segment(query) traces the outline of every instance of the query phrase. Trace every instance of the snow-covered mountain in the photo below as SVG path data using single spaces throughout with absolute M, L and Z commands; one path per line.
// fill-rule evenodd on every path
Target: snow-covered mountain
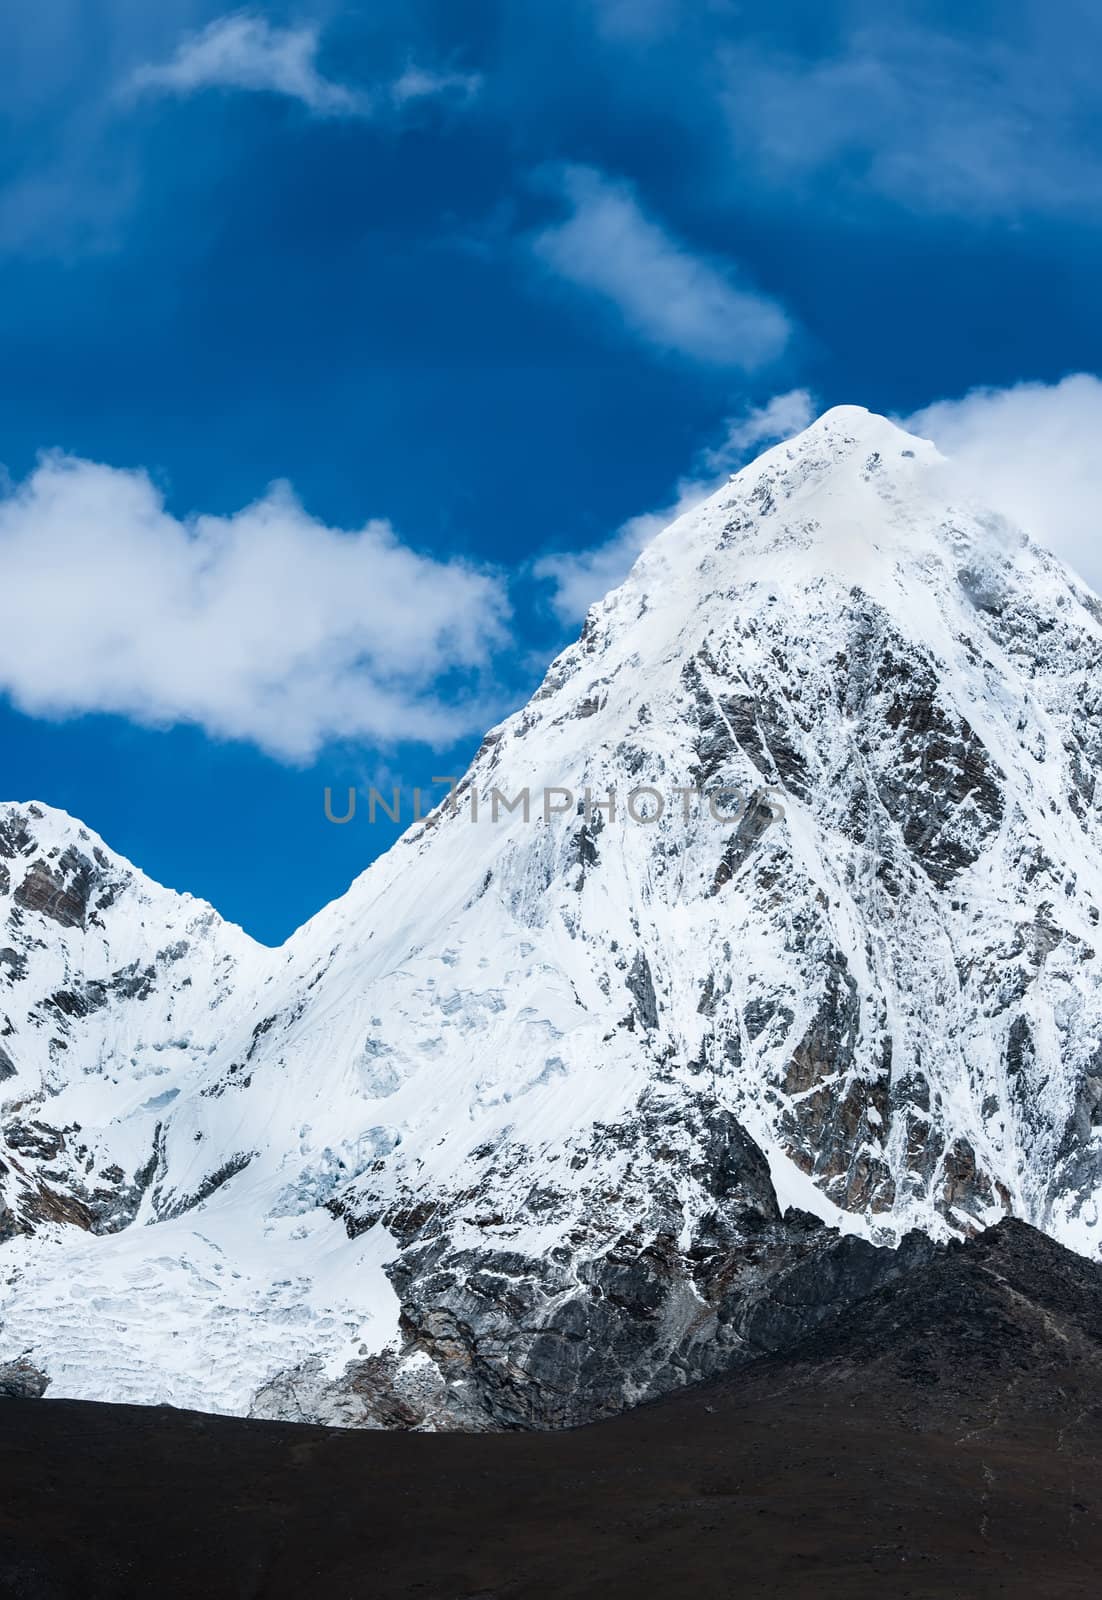
M 202 903 L 161 890 L 71 819 L 37 804 L 0 811 L 0 1129 L 4 1204 L 0 1357 L 9 1381 L 68 1395 L 395 1426 L 553 1424 L 601 1414 L 776 1346 L 831 1302 L 922 1257 L 922 1241 L 886 1251 L 912 1228 L 939 1238 L 1015 1213 L 1089 1256 L 1102 1251 L 1102 978 L 1096 953 L 1102 899 L 1102 606 L 1061 564 L 995 515 L 955 500 L 934 447 L 857 408 L 836 408 L 664 531 L 554 664 L 530 704 L 489 733 L 460 789 L 277 952 L 259 947 Z

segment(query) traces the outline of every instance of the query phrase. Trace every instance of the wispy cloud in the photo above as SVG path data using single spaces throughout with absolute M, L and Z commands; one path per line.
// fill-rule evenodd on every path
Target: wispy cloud
M 1102 594 L 1102 461 L 1097 444 L 1102 435 L 1102 380 L 1091 374 L 1074 374 L 1055 384 L 1023 383 L 1003 389 L 981 388 L 958 399 L 938 401 L 904 420 L 909 430 L 932 439 L 949 459 L 945 470 L 950 486 L 1009 518 L 1073 566 L 1094 589 Z
M 651 39 L 677 24 L 679 7 L 678 0 L 588 0 L 599 32 L 610 39 L 631 41 Z
M 432 99 L 471 100 L 482 83 L 478 75 L 410 64 L 394 81 L 369 88 L 345 84 L 326 76 L 319 67 L 320 29 L 315 23 L 278 27 L 257 13 L 242 11 L 217 19 L 200 31 L 184 37 L 169 62 L 141 66 L 131 75 L 129 87 L 134 92 L 186 95 L 209 89 L 266 92 L 298 101 L 319 117 L 372 117 L 386 110 Z
M 135 70 L 130 83 L 137 90 L 185 95 L 208 88 L 269 92 L 295 99 L 319 115 L 363 115 L 371 113 L 372 101 L 364 92 L 326 78 L 318 69 L 319 29 L 313 24 L 284 28 L 273 26 L 264 17 L 244 11 L 218 19 L 181 41 L 172 59 L 161 65 L 146 64 Z
M 757 369 L 781 355 L 793 328 L 787 315 L 773 299 L 741 284 L 733 268 L 694 253 L 642 209 L 631 187 L 590 167 L 564 164 L 540 175 L 569 209 L 565 219 L 542 229 L 529 240 L 530 253 L 546 272 L 603 302 L 632 336 L 696 362 L 745 370 Z
M 725 101 L 741 166 L 787 187 L 806 181 L 819 202 L 828 195 L 878 195 L 920 212 L 991 216 L 1098 208 L 1097 141 L 1099 127 L 1094 84 L 1063 48 L 1054 54 L 1039 39 L 1033 46 L 1014 23 L 994 38 L 985 30 L 952 32 L 880 18 L 854 27 L 833 50 L 813 58 L 748 42 L 719 47 L 727 78 Z
M 705 471 L 719 473 L 743 462 L 749 452 L 759 445 L 786 439 L 808 427 L 815 415 L 813 398 L 807 388 L 798 388 L 771 397 L 764 405 L 752 408 L 727 421 L 725 437 L 720 445 L 703 451 L 699 460 Z
M 476 96 L 481 89 L 483 80 L 480 74 L 433 69 L 410 65 L 390 85 L 389 94 L 394 103 L 400 106 L 413 102 L 441 98 L 464 102 Z
M 499 709 L 481 691 L 492 652 L 506 642 L 507 604 L 502 579 L 458 560 L 435 560 L 404 545 L 385 520 L 346 532 L 312 519 L 286 485 L 274 485 L 262 499 L 231 516 L 173 517 L 147 475 L 53 453 L 0 502 L 0 689 L 30 714 L 56 717 L 95 711 L 117 713 L 149 725 L 195 724 L 214 736 L 252 741 L 279 758 L 304 760 L 331 738 L 443 743 L 486 726 Z
M 123 224 L 132 207 L 140 185 L 133 158 L 128 152 L 108 160 L 94 137 L 83 147 L 76 141 L 40 168 L 28 170 L 0 187 L 0 254 L 32 257 L 55 256 L 70 259 L 112 252 L 118 247 Z
M 533 576 L 552 585 L 550 606 L 565 625 L 582 619 L 590 605 L 624 580 L 642 550 L 674 520 L 712 494 L 731 470 L 745 463 L 757 446 L 782 440 L 810 425 L 815 407 L 808 391 L 800 388 L 771 398 L 765 405 L 739 413 L 727 421 L 720 441 L 699 451 L 688 474 L 678 482 L 672 502 L 663 509 L 631 517 L 609 539 L 588 550 L 550 554 L 534 563 Z

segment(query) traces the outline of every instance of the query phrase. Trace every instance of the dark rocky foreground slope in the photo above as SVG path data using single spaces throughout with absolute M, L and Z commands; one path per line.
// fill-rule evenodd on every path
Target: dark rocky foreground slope
M 1097 1595 L 1102 1555 L 1102 1271 L 1020 1223 L 1005 1222 L 972 1242 L 945 1248 L 837 1314 L 787 1354 L 764 1357 L 726 1381 L 696 1387 L 609 1421 L 561 1433 L 379 1434 L 212 1417 L 167 1410 L 11 1399 L 0 1408 L 0 1593 L 32 1600 L 145 1596 L 416 1596 L 426 1600 L 502 1600 L 611 1596 L 953 1597 Z

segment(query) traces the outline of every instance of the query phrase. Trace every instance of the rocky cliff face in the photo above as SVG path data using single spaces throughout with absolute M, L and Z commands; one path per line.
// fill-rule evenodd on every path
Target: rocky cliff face
M 778 1347 L 848 1296 L 914 1263 L 888 1250 L 912 1230 L 937 1238 L 970 1233 L 1008 1211 L 1097 1256 L 1102 1168 L 1102 992 L 1096 950 L 1102 893 L 1099 805 L 1101 608 L 1057 562 L 989 513 L 951 501 L 934 448 L 855 408 L 842 408 L 761 459 L 659 537 L 556 663 L 530 704 L 490 733 L 458 792 L 277 952 L 262 951 L 203 907 L 156 889 L 75 824 L 41 808 L 6 808 L 3 852 L 9 949 L 2 951 L 7 1287 L 0 1360 L 27 1360 L 63 1393 L 398 1426 L 556 1425 L 603 1414 Z

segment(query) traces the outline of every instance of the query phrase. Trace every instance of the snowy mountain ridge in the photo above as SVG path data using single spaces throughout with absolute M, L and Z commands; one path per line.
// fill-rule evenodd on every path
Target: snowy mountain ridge
M 784 1307 L 833 1294 L 832 1283 L 896 1270 L 886 1246 L 916 1229 L 937 1238 L 972 1230 L 1010 1211 L 1097 1258 L 1102 1184 L 1102 994 L 1096 950 L 1102 889 L 1098 777 L 1102 747 L 1102 605 L 1058 562 L 992 513 L 955 502 L 935 448 L 859 408 L 841 407 L 765 455 L 655 539 L 522 709 L 488 734 L 460 788 L 276 952 L 259 947 L 201 903 L 157 888 L 75 821 L 37 804 L 0 809 L 0 1157 L 4 1198 L 0 1362 L 49 1379 L 51 1393 L 397 1426 L 541 1425 L 583 1420 L 748 1358 L 783 1337 Z M 570 811 L 492 814 L 492 792 L 570 790 Z M 678 799 L 685 791 L 749 797 L 738 817 Z M 635 821 L 622 800 L 645 788 L 666 800 L 661 817 Z M 586 813 L 584 793 L 621 803 Z

